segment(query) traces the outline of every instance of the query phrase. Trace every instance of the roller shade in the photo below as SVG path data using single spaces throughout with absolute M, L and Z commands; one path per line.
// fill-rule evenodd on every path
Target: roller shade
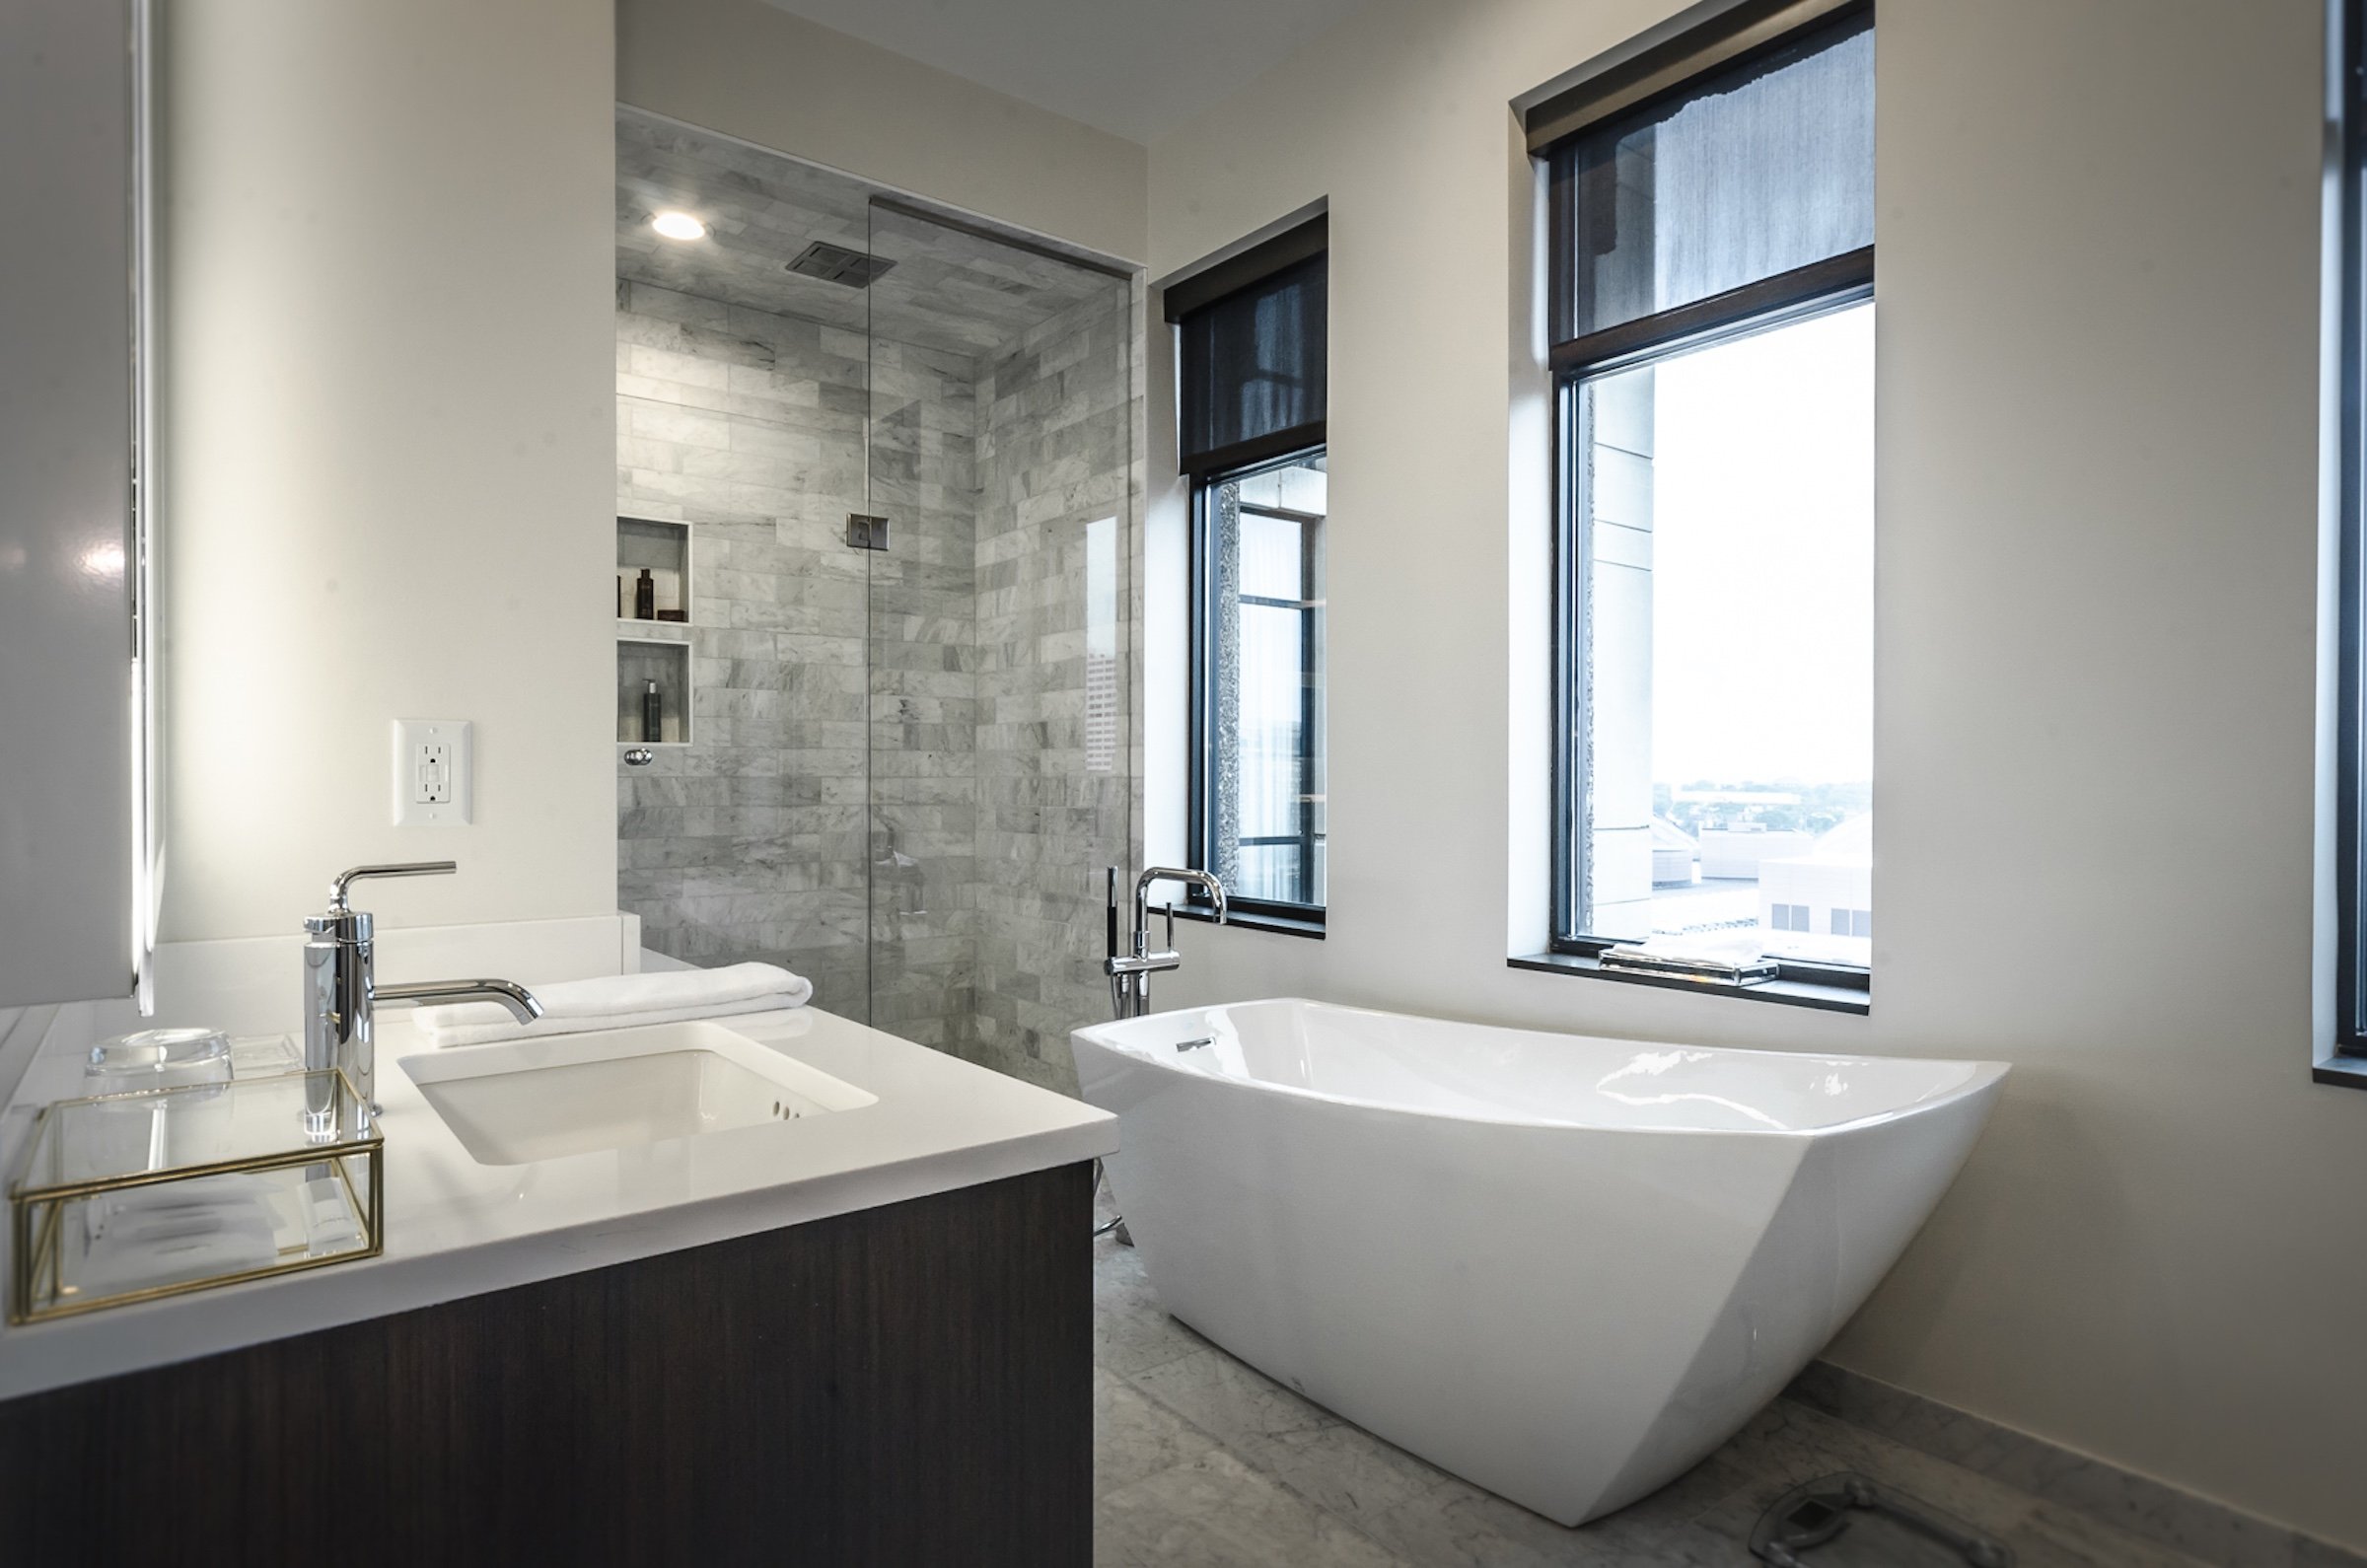
M 1696 78 L 1723 65 L 1743 61 L 1817 21 L 1847 11 L 1867 9 L 1871 0 L 1743 0 L 1706 21 L 1589 75 L 1575 85 L 1537 104 L 1523 114 L 1529 151 L 1538 155 L 1590 125 L 1688 88 Z
M 1198 476 L 1324 443 L 1327 406 L 1327 230 L 1320 217 L 1202 275 L 1216 278 L 1215 287 L 1196 278 L 1168 291 L 1168 315 L 1178 327 L 1180 371 L 1180 466 Z
M 1872 275 L 1874 89 L 1872 11 L 1861 4 L 1835 11 L 1634 107 L 1588 120 L 1549 147 L 1549 325 L 1556 346 L 1587 339 L 1612 349 L 1640 334 L 1621 331 L 1649 319 L 1675 331 L 1714 326 L 1723 301 L 1737 317 L 1765 311 L 1769 289 L 1815 292 Z

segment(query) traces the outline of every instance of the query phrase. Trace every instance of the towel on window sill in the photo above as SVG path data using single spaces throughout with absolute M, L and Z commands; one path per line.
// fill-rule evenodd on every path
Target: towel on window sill
M 778 966 L 756 962 L 719 967 L 637 973 L 528 987 L 542 1006 L 543 1015 L 530 1024 L 520 1024 L 498 1003 L 472 1002 L 417 1009 L 413 1021 L 425 1039 L 440 1047 L 722 1017 L 804 1006 L 812 998 L 812 982 Z

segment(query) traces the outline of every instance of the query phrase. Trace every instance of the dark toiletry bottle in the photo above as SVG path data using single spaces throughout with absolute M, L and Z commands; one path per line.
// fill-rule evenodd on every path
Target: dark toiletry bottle
M 650 568 L 642 568 L 635 586 L 635 617 L 642 620 L 655 620 L 655 586 Z
M 642 701 L 642 740 L 646 743 L 656 743 L 662 740 L 662 707 L 658 683 L 653 679 L 646 681 L 646 689 Z

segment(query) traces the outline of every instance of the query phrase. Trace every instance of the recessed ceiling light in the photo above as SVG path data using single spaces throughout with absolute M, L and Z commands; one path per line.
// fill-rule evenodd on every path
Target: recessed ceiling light
M 677 210 L 657 213 L 652 220 L 652 226 L 660 236 L 679 241 L 692 241 L 704 237 L 707 231 L 704 223 L 690 215 Z

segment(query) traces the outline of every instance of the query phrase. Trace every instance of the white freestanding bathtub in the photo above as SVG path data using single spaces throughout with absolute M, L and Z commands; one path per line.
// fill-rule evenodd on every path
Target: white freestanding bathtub
M 1290 999 L 1175 1012 L 1077 1030 L 1071 1039 L 1085 1099 L 1121 1116 L 1120 1152 L 1107 1161 L 1112 1188 L 1163 1307 L 1209 1339 L 1347 1419 L 1458 1475 L 1569 1526 L 1614 1510 L 1666 1483 L 1726 1441 L 1826 1344 L 1888 1270 L 1949 1185 L 1984 1123 L 2007 1068 L 1997 1063 L 1829 1056 L 1664 1045 L 1457 1024 Z

